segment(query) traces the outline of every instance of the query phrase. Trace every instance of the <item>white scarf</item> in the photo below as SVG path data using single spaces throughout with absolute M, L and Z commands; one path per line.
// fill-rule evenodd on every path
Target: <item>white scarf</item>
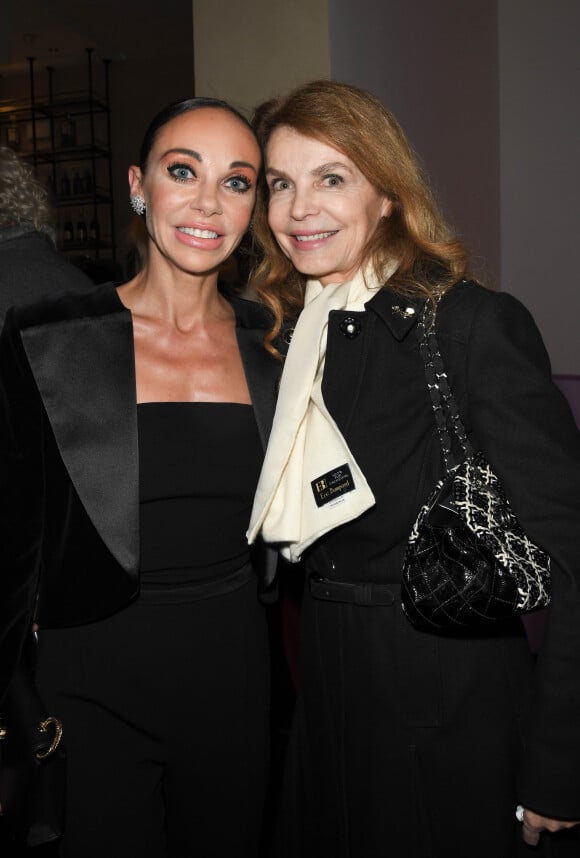
M 305 296 L 305 306 L 297 322 L 283 372 L 272 430 L 256 493 L 247 540 L 253 544 L 261 530 L 265 542 L 276 543 L 287 560 L 297 562 L 306 548 L 327 532 L 359 516 L 376 503 L 372 491 L 323 401 L 321 385 L 324 370 L 329 312 L 333 310 L 361 311 L 397 266 L 393 266 L 379 282 L 369 266 L 365 271 L 359 270 L 350 282 L 323 286 L 317 281 L 308 281 Z

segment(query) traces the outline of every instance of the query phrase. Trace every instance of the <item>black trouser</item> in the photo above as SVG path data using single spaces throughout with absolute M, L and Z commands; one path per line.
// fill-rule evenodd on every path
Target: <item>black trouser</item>
M 234 592 L 185 604 L 157 604 L 145 593 L 136 603 L 112 617 L 84 627 L 40 631 L 38 685 L 48 708 L 62 718 L 68 759 L 66 827 L 59 854 L 65 858 L 134 858 L 252 856 L 257 855 L 268 762 L 268 655 L 263 610 L 257 602 L 255 580 L 250 580 Z

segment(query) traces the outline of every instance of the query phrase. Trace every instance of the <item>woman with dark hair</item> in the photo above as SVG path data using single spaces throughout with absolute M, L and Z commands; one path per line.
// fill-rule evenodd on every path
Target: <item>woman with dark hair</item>
M 549 361 L 533 319 L 515 298 L 489 291 L 468 278 L 466 250 L 446 224 L 399 124 L 377 99 L 358 88 L 330 81 L 316 81 L 259 107 L 254 125 L 265 152 L 265 179 L 258 198 L 253 231 L 263 254 L 253 284 L 275 315 L 274 337 L 283 319 L 298 317 L 283 373 L 274 423 L 256 497 L 249 536 L 277 544 L 290 561 L 302 561 L 306 576 L 301 617 L 298 697 L 288 756 L 276 855 L 297 858 L 512 858 L 539 842 L 539 854 L 563 855 L 580 814 L 580 572 L 576 539 L 580 522 L 580 439 L 568 406 L 551 380 Z M 445 470 L 416 324 L 430 306 L 448 380 L 472 446 L 483 452 L 498 475 L 527 536 L 550 555 L 553 594 L 544 645 L 535 670 L 519 617 L 455 634 L 417 629 L 401 609 L 401 572 L 411 530 L 421 508 Z
M 260 147 L 248 122 L 222 100 L 193 98 L 170 105 L 153 120 L 145 136 L 139 163 L 129 168 L 131 205 L 145 219 L 148 247 L 144 269 L 119 288 L 105 283 L 84 296 L 61 296 L 8 315 L 0 347 L 1 457 L 0 478 L 5 505 L 1 520 L 0 695 L 8 688 L 33 621 L 39 626 L 36 683 L 47 710 L 62 721 L 68 761 L 65 829 L 59 853 L 67 858 L 257 855 L 268 766 L 268 653 L 264 612 L 256 592 L 272 583 L 271 555 L 259 557 L 247 547 L 245 532 L 273 412 L 279 364 L 262 345 L 271 319 L 261 306 L 241 299 L 224 297 L 217 289 L 219 267 L 233 252 L 249 227 L 261 165 Z

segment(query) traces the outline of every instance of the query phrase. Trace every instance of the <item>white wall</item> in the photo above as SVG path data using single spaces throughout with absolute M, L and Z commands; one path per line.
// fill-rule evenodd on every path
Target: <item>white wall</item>
M 532 311 L 543 334 L 556 373 L 580 374 L 580 279 L 576 255 L 580 234 L 580 52 L 580 3 L 576 0 L 499 0 L 499 37 L 501 164 L 501 256 L 502 286 L 522 299 Z
M 196 94 L 224 98 L 248 114 L 260 102 L 310 79 L 329 76 L 328 25 L 328 0 L 247 0 L 193 0 L 194 24 L 195 84 Z

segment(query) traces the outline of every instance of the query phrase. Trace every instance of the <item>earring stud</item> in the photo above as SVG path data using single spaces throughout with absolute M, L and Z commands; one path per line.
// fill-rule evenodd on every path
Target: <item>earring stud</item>
M 146 204 L 144 198 L 141 196 L 136 194 L 131 196 L 130 200 L 130 204 L 133 210 L 136 214 L 141 216 L 145 213 L 146 209 Z

